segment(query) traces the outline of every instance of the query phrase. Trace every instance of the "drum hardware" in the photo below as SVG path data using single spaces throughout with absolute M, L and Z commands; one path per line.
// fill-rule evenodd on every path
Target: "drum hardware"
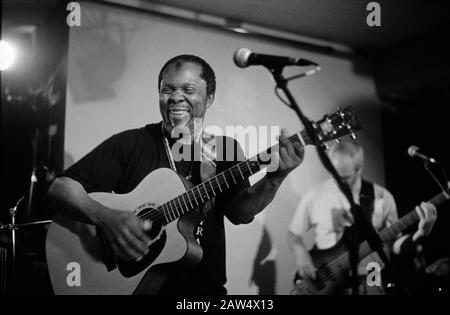
M 17 230 L 33 226 L 48 224 L 52 222 L 52 220 L 48 220 L 29 222 L 28 223 L 16 224 L 16 220 L 17 210 L 19 206 L 22 202 L 25 196 L 22 196 L 16 203 L 13 207 L 9 209 L 9 213 L 11 218 L 11 224 L 0 224 L 0 232 L 3 232 L 5 230 L 9 230 L 11 233 L 11 275 L 12 291 L 15 292 L 16 278 L 16 250 L 17 246 L 16 233 Z M 3 254 L 2 252 L 2 257 L 5 258 L 5 264 L 4 268 L 7 268 L 6 257 L 7 252 L 5 249 Z M 2 290 L 1 294 L 6 293 L 6 284 L 2 282 L 2 287 L 5 286 L 4 290 Z M 6 282 L 6 279 L 3 280 Z

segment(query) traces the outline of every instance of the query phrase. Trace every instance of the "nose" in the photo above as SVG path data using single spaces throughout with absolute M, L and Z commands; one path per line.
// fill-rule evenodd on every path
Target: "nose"
M 172 101 L 176 102 L 184 99 L 183 91 L 180 89 L 175 89 L 170 95 L 169 99 Z

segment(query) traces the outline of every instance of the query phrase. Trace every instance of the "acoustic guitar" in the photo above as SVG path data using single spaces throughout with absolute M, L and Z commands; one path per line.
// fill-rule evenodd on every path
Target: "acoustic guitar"
M 58 211 L 49 228 L 46 240 L 46 254 L 51 283 L 56 294 L 133 294 L 143 278 L 153 268 L 162 264 L 177 262 L 193 266 L 199 263 L 202 257 L 202 250 L 194 235 L 194 229 L 201 219 L 200 212 L 195 210 L 214 197 L 266 167 L 271 163 L 269 157 L 272 147 L 252 158 L 242 161 L 225 171 L 196 186 L 192 187 L 173 171 L 166 168 L 157 169 L 146 176 L 134 190 L 126 194 L 90 193 L 89 197 L 106 206 L 115 209 L 128 209 L 142 219 L 152 221 L 152 228 L 149 232 L 152 242 L 149 246 L 149 252 L 139 261 L 123 261 L 115 257 L 99 231 L 92 225 L 82 223 L 65 216 Z M 326 116 L 313 124 L 317 139 L 317 143 L 310 138 L 305 131 L 292 135 L 288 140 L 305 145 L 326 145 L 325 142 L 350 134 L 358 130 L 359 126 L 352 108 L 349 107 Z M 146 282 L 153 280 L 146 277 Z

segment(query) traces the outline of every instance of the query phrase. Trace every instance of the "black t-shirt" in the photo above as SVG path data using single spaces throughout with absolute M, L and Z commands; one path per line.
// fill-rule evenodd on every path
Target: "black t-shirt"
M 161 123 L 147 125 L 142 128 L 124 131 L 109 138 L 60 175 L 72 178 L 81 184 L 88 193 L 95 192 L 111 192 L 122 194 L 130 192 L 152 171 L 159 168 L 170 168 L 169 159 L 165 150 Z M 162 292 L 170 294 L 200 294 L 204 293 L 215 294 L 222 294 L 226 293 L 224 286 L 226 282 L 224 213 L 228 210 L 227 205 L 240 190 L 250 186 L 248 180 L 232 188 L 227 192 L 217 196 L 212 209 L 206 213 L 202 225 L 204 233 L 201 242 L 203 253 L 202 259 L 198 266 L 186 272 L 183 268 L 173 266 Z M 227 147 L 226 142 L 232 141 L 235 146 L 235 161 L 217 160 L 216 174 L 231 167 L 242 159 L 243 153 L 238 143 L 234 139 L 227 137 L 221 137 L 225 144 L 217 146 L 225 151 Z M 185 162 L 176 162 L 177 169 L 184 175 L 192 168 Z M 226 152 L 217 152 L 218 156 L 227 157 Z M 199 167 L 193 167 L 194 173 L 199 172 Z M 199 180 L 198 174 L 194 179 L 195 185 Z

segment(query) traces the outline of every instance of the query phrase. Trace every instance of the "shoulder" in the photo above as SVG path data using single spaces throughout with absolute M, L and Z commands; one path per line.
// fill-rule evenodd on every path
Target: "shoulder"
M 155 138 L 160 134 L 160 124 L 148 124 L 148 125 L 138 128 L 130 129 L 114 134 L 110 139 L 113 141 L 119 141 L 127 143 L 130 141 L 136 141 L 142 138 L 148 137 Z
M 336 183 L 335 183 L 334 179 L 330 178 L 312 187 L 310 191 L 310 196 L 315 197 L 326 194 L 327 195 L 333 194 L 335 193 L 339 193 L 340 191 Z
M 375 196 L 376 199 L 382 199 L 387 209 L 396 209 L 396 203 L 395 199 L 393 195 L 389 190 L 382 186 L 376 183 L 372 183 L 374 184 Z
M 329 193 L 333 188 L 333 184 L 334 183 L 329 180 L 327 180 L 318 184 L 317 184 L 306 191 L 300 202 L 300 205 L 305 206 L 315 201 L 320 199 L 322 195 Z
M 153 147 L 157 139 L 157 135 L 155 132 L 155 127 L 152 125 L 148 125 L 138 128 L 130 129 L 119 132 L 111 136 L 102 142 L 97 148 L 97 150 L 108 152 L 115 152 L 115 154 L 124 154 L 126 155 L 133 151 L 139 147 L 143 148 L 145 147 L 152 146 Z
M 381 185 L 377 183 L 373 182 L 375 194 L 376 197 L 381 198 L 386 198 L 393 199 L 393 196 L 391 192 L 387 189 Z

